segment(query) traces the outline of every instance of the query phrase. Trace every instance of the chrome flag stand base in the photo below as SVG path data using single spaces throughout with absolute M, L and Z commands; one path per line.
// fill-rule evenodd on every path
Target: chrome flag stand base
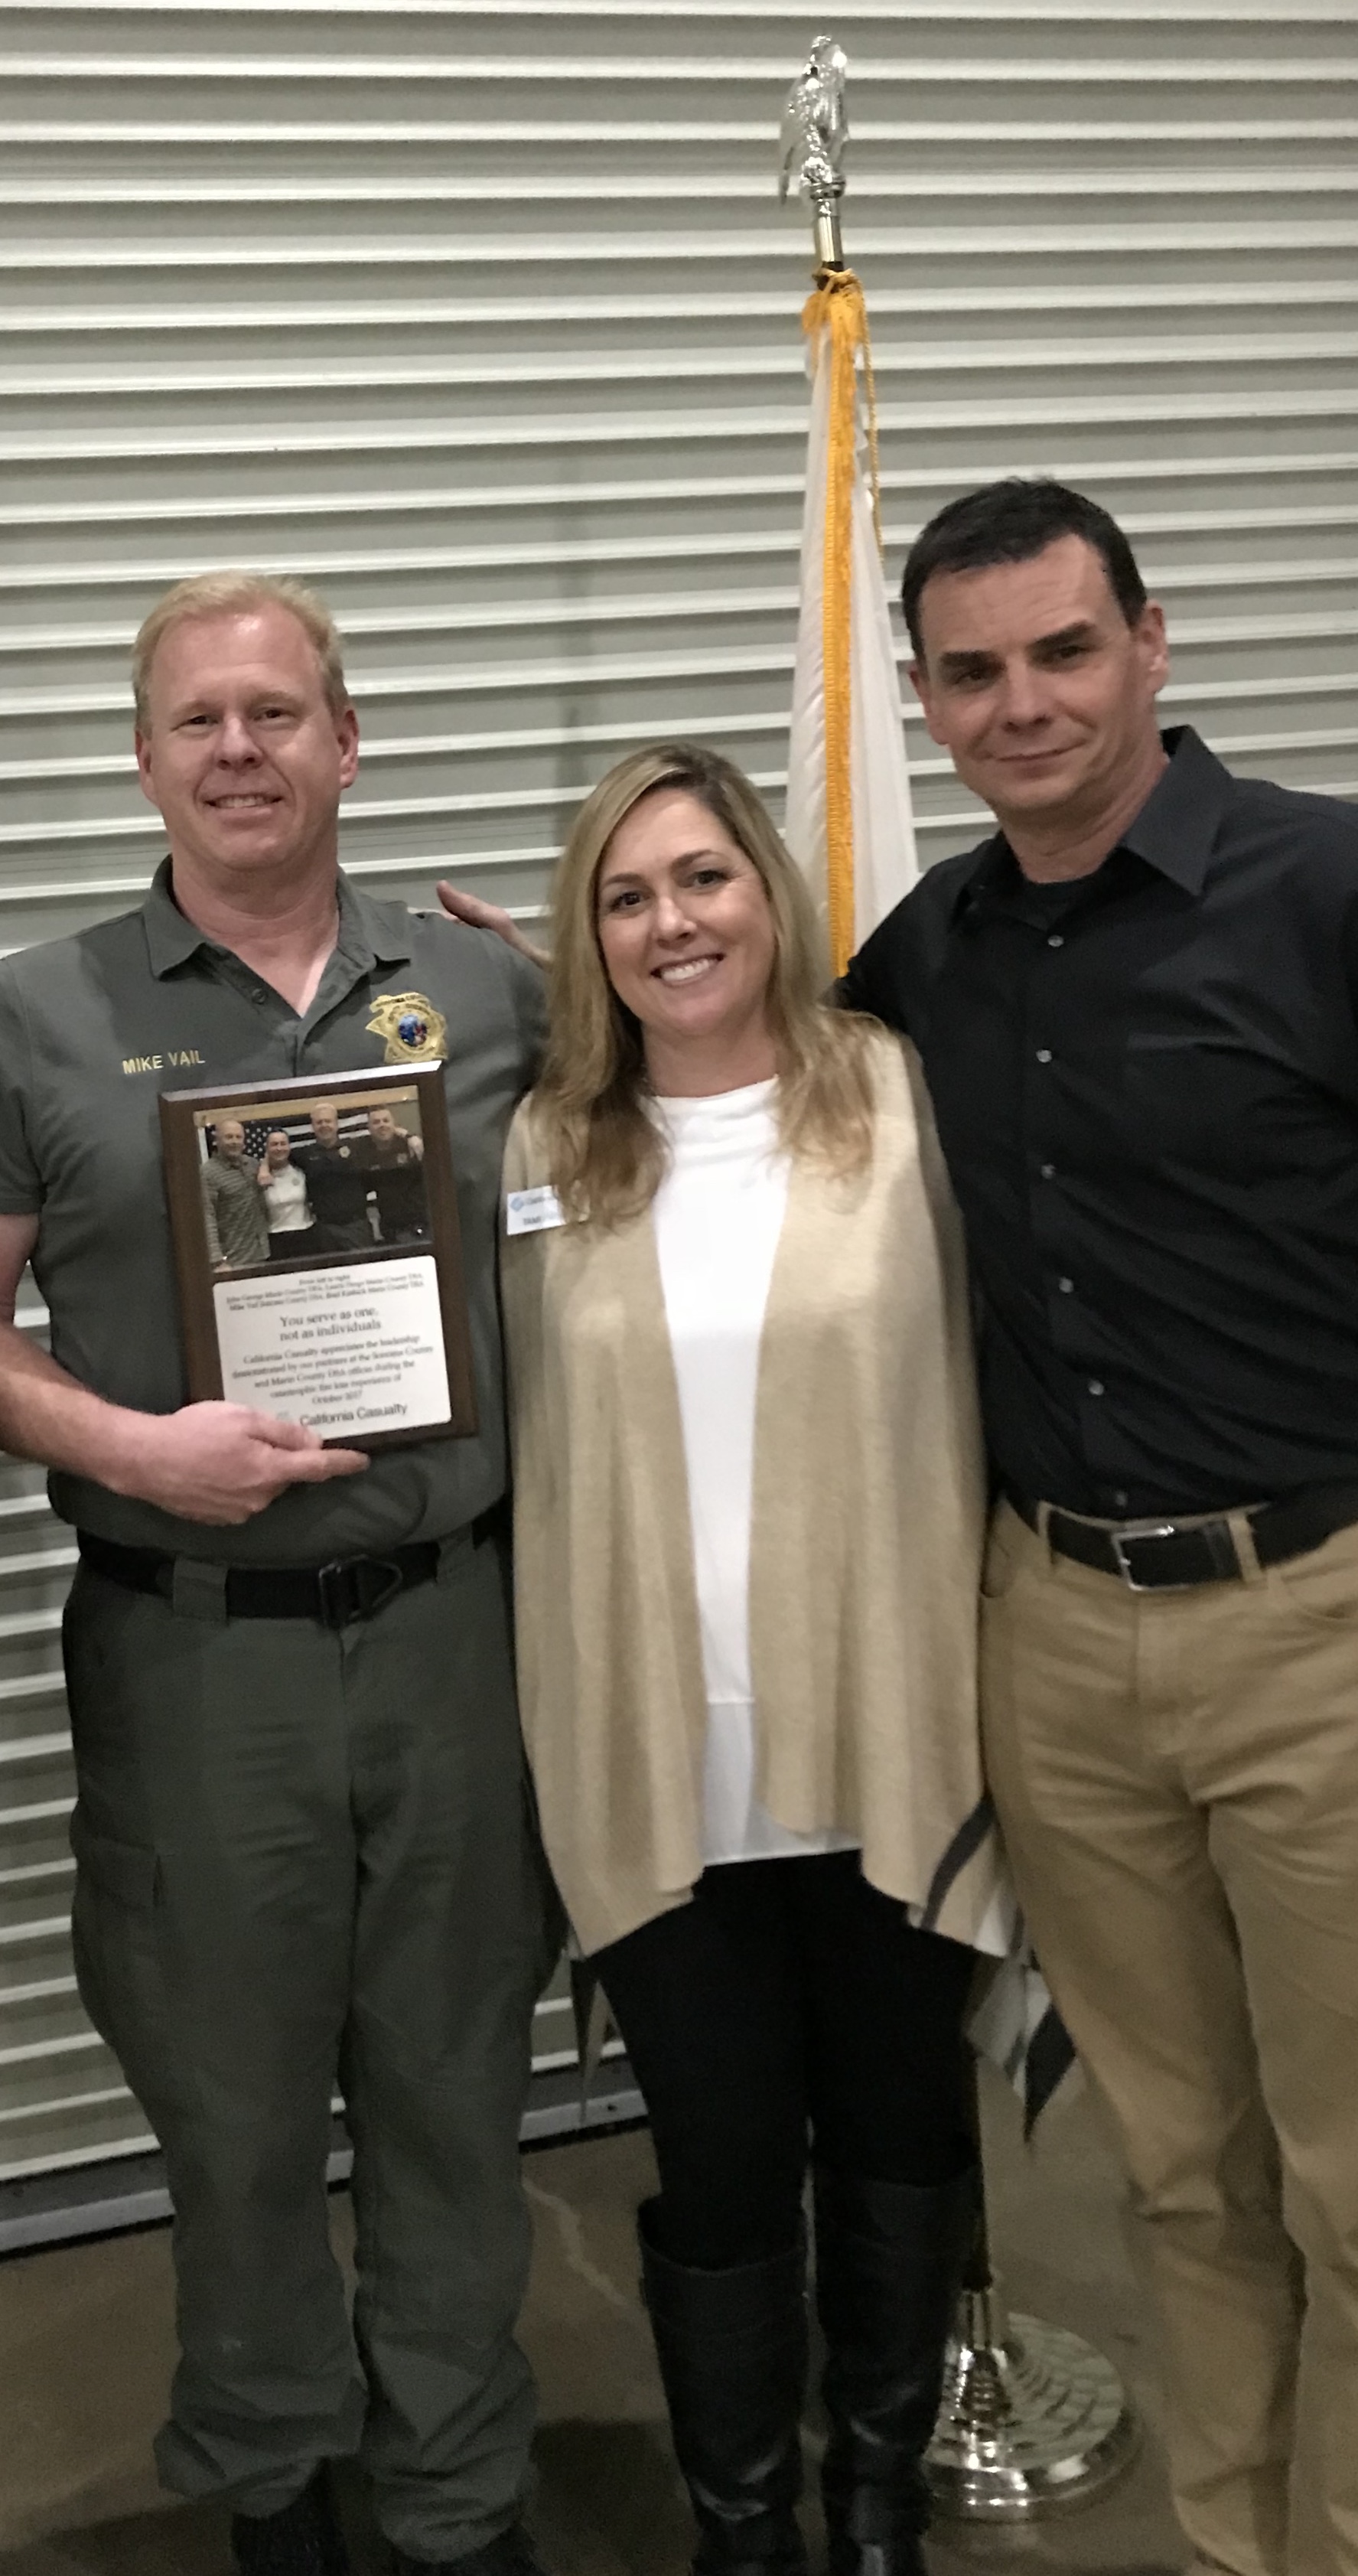
M 1008 2316 L 992 2279 L 963 2289 L 950 2339 L 941 2409 L 925 2465 L 938 2514 L 964 2520 L 1017 2521 L 1084 2503 L 1118 2476 L 1138 2450 L 1139 2432 L 1116 2372 L 1104 2357 L 1078 2336 L 1025 2315 Z M 972 2272 L 990 2271 L 984 2258 Z

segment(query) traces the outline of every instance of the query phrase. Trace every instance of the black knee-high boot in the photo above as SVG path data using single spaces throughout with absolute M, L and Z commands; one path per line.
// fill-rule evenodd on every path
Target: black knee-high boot
M 918 2576 L 924 2566 L 919 2541 L 929 2522 L 928 2492 L 922 2465 L 938 2411 L 946 2339 L 975 2224 L 976 2196 L 973 2170 L 939 2187 L 917 2187 L 867 2181 L 818 2168 L 815 2175 L 816 2295 L 828 2351 L 823 2386 L 830 2427 L 822 2474 L 832 2576 Z
M 807 2361 L 805 2254 L 801 2243 L 784 2255 L 723 2270 L 703 2270 L 674 2263 L 654 2244 L 653 2202 L 638 2213 L 644 2287 L 677 2455 L 701 2532 L 693 2576 L 802 2576 L 807 2562 L 794 2511 L 801 2484 L 800 2425 Z

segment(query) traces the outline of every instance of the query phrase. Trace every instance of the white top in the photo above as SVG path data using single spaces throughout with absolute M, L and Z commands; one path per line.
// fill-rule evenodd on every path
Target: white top
M 302 1231 L 312 1223 L 312 1214 L 307 1197 L 304 1172 L 291 1160 L 279 1169 L 278 1173 L 261 1184 L 270 1232 Z
M 653 1215 L 683 1430 L 708 1710 L 702 1846 L 704 1865 L 856 1848 L 854 1838 L 843 1834 L 797 1835 L 779 1826 L 754 1796 L 753 1698 L 749 1650 L 748 1593 L 756 1393 L 759 1349 L 772 1269 L 786 1209 L 789 1163 L 777 1140 L 774 1078 L 761 1083 L 712 1097 L 657 1100 L 653 1107 L 670 1145 L 670 1164 L 654 1200 Z

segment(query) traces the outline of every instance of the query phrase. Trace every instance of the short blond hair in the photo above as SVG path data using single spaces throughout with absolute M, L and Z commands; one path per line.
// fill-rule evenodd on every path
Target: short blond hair
M 141 625 L 133 647 L 132 678 L 137 729 L 148 731 L 150 678 L 155 655 L 166 634 L 181 622 L 224 615 L 244 615 L 271 606 L 281 607 L 297 619 L 315 650 L 328 709 L 338 717 L 350 703 L 340 636 L 331 612 L 318 592 L 297 579 L 228 568 L 195 575 L 176 583 L 158 600 Z
M 645 1105 L 648 1084 L 642 1030 L 609 982 L 598 931 L 597 892 L 600 870 L 614 833 L 639 802 L 659 789 L 682 789 L 705 807 L 754 866 L 769 901 L 775 947 L 766 1007 L 780 1070 L 778 1121 L 782 1143 L 792 1154 L 842 1173 L 861 1169 L 872 1153 L 872 1096 L 868 1049 L 871 1021 L 824 1005 L 817 925 L 809 892 L 754 786 L 733 763 L 699 743 L 669 742 L 631 753 L 609 770 L 581 807 L 554 880 L 548 1052 L 534 1098 L 535 1123 L 559 1198 L 572 1215 L 608 1225 L 640 1211 L 651 1199 L 666 1167 L 663 1140 Z

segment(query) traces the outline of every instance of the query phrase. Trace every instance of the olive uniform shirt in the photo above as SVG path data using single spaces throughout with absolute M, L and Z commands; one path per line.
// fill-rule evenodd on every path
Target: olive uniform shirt
M 232 1563 L 312 1564 L 452 1534 L 500 1497 L 507 1476 L 496 1281 L 496 1234 L 502 1150 L 512 1108 L 535 1077 L 546 1016 L 542 975 L 492 934 L 361 894 L 341 874 L 339 937 L 311 1006 L 301 1017 L 242 960 L 202 936 L 175 907 L 167 859 L 140 910 L 0 962 L 0 1213 L 39 1217 L 33 1269 L 50 1311 L 53 1356 L 76 1380 L 117 1404 L 167 1414 L 186 1400 L 158 1117 L 160 1090 L 354 1071 L 442 1055 L 475 1367 L 478 1433 L 378 1452 L 357 1477 L 289 1489 L 243 1526 L 222 1528 L 191 1522 L 62 1471 L 50 1477 L 51 1501 L 62 1518 L 112 1540 Z

